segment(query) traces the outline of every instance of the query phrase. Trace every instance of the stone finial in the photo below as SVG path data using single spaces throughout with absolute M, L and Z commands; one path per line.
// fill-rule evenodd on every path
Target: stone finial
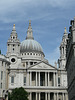
M 67 32 L 66 28 L 65 26 L 64 34 L 68 33 Z
M 15 24 L 13 24 L 13 28 L 11 33 L 13 36 L 13 34 L 17 35 L 16 31 Z
M 17 30 L 15 28 L 15 24 L 13 24 L 13 31 Z

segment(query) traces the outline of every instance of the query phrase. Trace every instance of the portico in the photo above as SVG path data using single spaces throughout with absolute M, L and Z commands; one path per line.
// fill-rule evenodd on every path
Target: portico
M 57 82 L 58 83 L 57 75 L 56 72 L 42 72 L 36 71 L 38 72 L 31 71 L 27 73 L 30 78 L 28 78 L 30 79 L 26 81 L 28 81 L 27 84 L 29 84 L 31 86 L 56 86 L 54 87 L 58 86 Z M 55 83 L 55 81 L 56 81 L 56 82 Z
M 51 92 L 30 92 L 29 95 L 30 100 L 67 100 L 67 98 L 68 98 L 66 93 L 62 93 L 54 92 L 55 93 Z

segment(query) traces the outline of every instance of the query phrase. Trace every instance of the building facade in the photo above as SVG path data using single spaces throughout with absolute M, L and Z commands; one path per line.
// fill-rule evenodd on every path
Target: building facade
M 8 93 L 8 73 L 7 75 L 8 71 L 7 69 L 9 68 L 10 63 L 5 56 L 0 54 L 0 100 L 3 100 L 3 97 L 5 99 L 7 97 Z
M 70 23 L 71 25 L 69 29 L 69 33 L 70 32 L 68 35 L 67 48 L 67 56 L 66 54 L 67 58 L 66 67 L 67 71 L 68 81 L 68 90 L 69 100 L 75 100 L 75 16 L 73 21 L 72 19 Z
M 10 37 L 7 42 L 7 52 L 6 56 L 10 63 L 10 68 L 8 68 L 9 73 L 8 74 L 8 89 L 11 93 L 12 89 L 13 89 L 17 87 L 21 87 L 25 88 L 25 89 L 29 94 L 29 100 L 68 100 L 67 87 L 67 73 L 65 69 L 66 57 L 66 51 L 65 53 L 66 45 L 67 35 L 66 28 L 64 34 L 60 48 L 60 57 L 58 61 L 59 63 L 59 68 L 57 68 L 57 65 L 53 66 L 49 64 L 47 59 L 45 59 L 45 55 L 41 46 L 38 42 L 34 40 L 33 33 L 31 25 L 31 21 L 29 21 L 29 25 L 28 27 L 26 39 L 20 43 L 20 42 L 17 35 L 15 27 L 15 25 L 14 23 L 13 29 L 11 33 Z

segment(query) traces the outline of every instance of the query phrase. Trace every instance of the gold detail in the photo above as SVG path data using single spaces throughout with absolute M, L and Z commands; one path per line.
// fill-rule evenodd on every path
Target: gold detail
M 66 31 L 66 26 L 65 28 L 65 33 Z
M 15 26 L 15 25 L 16 24 L 12 25 Z
M 66 26 L 65 29 L 66 31 Z

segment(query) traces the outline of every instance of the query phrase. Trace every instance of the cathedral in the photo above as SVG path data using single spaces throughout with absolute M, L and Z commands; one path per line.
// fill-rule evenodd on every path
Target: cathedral
M 8 92 L 10 92 L 17 87 L 22 87 L 27 91 L 29 95 L 28 96 L 29 100 L 68 100 L 67 85 L 67 74 L 65 66 L 66 62 L 66 46 L 68 38 L 68 33 L 67 35 L 66 27 L 62 38 L 62 41 L 60 45 L 60 57 L 58 60 L 58 66 L 59 64 L 58 68 L 56 63 L 55 66 L 54 66 L 50 64 L 49 63 L 47 59 L 45 59 L 45 55 L 41 46 L 34 38 L 32 29 L 31 25 L 31 21 L 29 21 L 29 25 L 28 27 L 26 39 L 21 42 L 19 41 L 17 31 L 16 33 L 15 23 L 13 26 L 12 33 L 11 31 L 10 37 L 7 42 L 7 51 L 6 56 L 0 54 L 0 100 L 7 99 L 8 95 Z

